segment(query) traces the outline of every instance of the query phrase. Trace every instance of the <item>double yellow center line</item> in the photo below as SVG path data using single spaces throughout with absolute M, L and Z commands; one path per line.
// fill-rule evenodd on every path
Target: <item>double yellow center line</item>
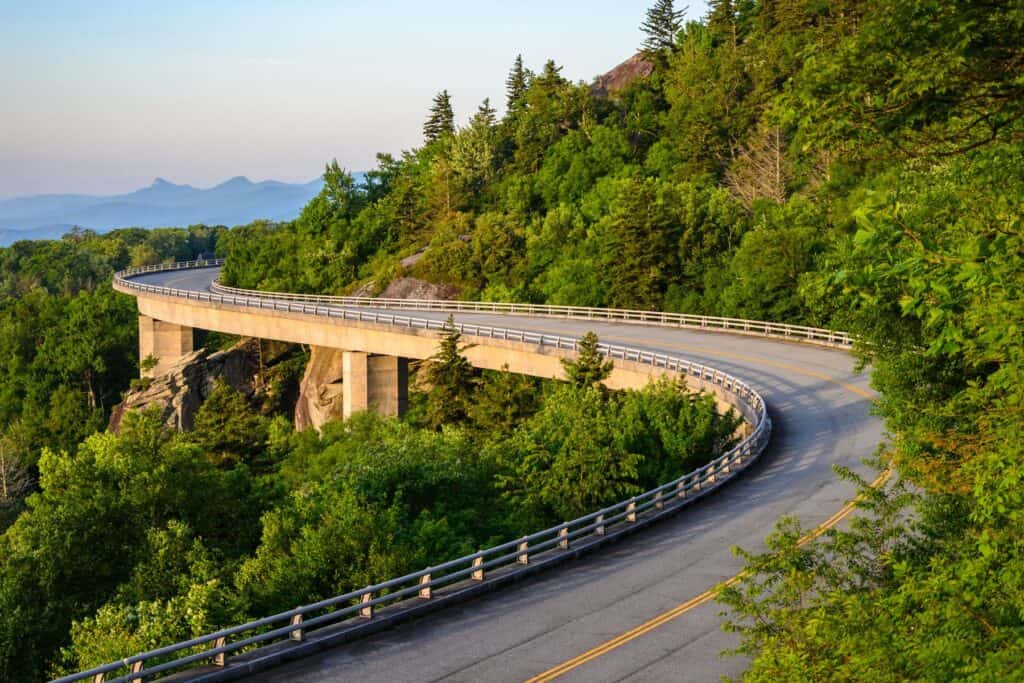
M 720 587 L 714 587 L 679 605 L 602 644 L 529 679 L 525 683 L 541 683 L 554 680 L 579 667 L 630 642 L 688 612 L 714 599 L 718 594 Z M 859 496 L 854 500 L 849 502 L 825 521 L 800 538 L 797 544 L 801 547 L 811 542 L 836 525 L 855 510 L 863 496 Z M 891 476 L 892 470 L 884 470 L 871 484 L 871 488 L 877 488 L 885 484 Z M 743 571 L 726 580 L 721 587 L 730 587 L 747 577 L 748 571 Z

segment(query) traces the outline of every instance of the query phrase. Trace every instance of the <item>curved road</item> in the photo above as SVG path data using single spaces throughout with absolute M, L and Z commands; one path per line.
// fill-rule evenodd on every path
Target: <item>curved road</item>
M 570 336 L 594 330 L 603 341 L 683 356 L 736 375 L 758 390 L 767 402 L 774 424 L 774 439 L 767 453 L 732 484 L 686 508 L 683 512 L 606 549 L 506 589 L 351 644 L 252 677 L 259 681 L 523 681 L 592 649 L 682 604 L 737 573 L 743 565 L 730 552 L 731 545 L 758 550 L 777 517 L 794 514 L 809 528 L 831 517 L 855 492 L 831 470 L 836 463 L 868 475 L 860 459 L 872 453 L 883 437 L 881 421 L 870 415 L 871 397 L 867 376 L 854 374 L 849 354 L 802 344 L 717 333 L 635 325 L 496 314 L 457 313 L 457 321 Z M 742 672 L 746 663 L 737 657 L 719 657 L 722 650 L 736 645 L 735 637 L 721 631 L 721 606 L 712 600 L 647 631 L 613 650 L 566 671 L 559 681 L 705 681 Z M 131 279 L 149 284 L 207 292 L 219 269 L 148 273 Z M 448 313 L 419 311 L 416 317 L 445 318 Z

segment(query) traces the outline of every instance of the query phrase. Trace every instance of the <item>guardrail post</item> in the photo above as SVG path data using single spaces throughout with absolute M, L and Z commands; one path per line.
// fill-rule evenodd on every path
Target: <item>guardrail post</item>
M 558 535 L 559 539 L 558 545 L 560 549 L 569 549 L 570 545 L 569 535 L 569 531 L 568 524 L 559 529 Z
M 601 536 L 605 535 L 604 516 L 603 514 L 599 514 L 595 521 L 597 525 L 594 530 L 595 535 Z
M 140 661 L 133 662 L 130 668 L 130 673 L 135 674 L 141 673 L 143 669 L 144 660 L 138 660 Z M 143 679 L 139 677 L 129 679 L 129 683 L 142 683 Z
M 361 595 L 360 603 L 364 605 L 359 612 L 360 616 L 364 618 L 372 618 L 374 614 L 374 605 L 369 604 L 372 599 L 372 592 L 367 592 Z
M 226 663 L 226 652 L 219 652 L 214 656 L 213 661 L 214 666 L 223 667 Z M 214 649 L 226 646 L 226 637 L 220 637 L 214 640 Z
M 421 576 L 419 582 L 420 588 L 418 593 L 418 597 L 424 599 L 431 599 L 432 597 L 431 574 L 428 573 Z
M 290 632 L 289 635 L 290 639 L 294 641 L 301 642 L 304 640 L 304 634 L 301 625 L 303 621 L 303 614 L 294 614 L 291 619 L 291 625 L 298 627 Z
M 518 544 L 517 549 L 519 553 L 517 557 L 517 563 L 523 565 L 529 565 L 529 556 L 528 551 L 529 545 L 528 541 L 524 540 Z
M 627 505 L 626 510 L 626 521 L 632 523 L 636 522 L 637 518 L 636 509 L 636 505 L 635 500 L 631 500 Z
M 473 559 L 472 566 L 474 569 L 471 575 L 471 578 L 476 581 L 484 581 L 484 570 L 482 567 L 484 562 L 482 554 Z
M 92 683 L 105 683 L 105 678 L 106 678 L 104 673 L 97 673 L 92 678 Z
M 681 481 L 676 485 L 677 493 L 677 498 L 685 498 L 687 494 L 686 485 L 685 481 Z
M 660 510 L 664 508 L 663 496 L 662 491 L 659 490 L 655 495 L 654 500 L 654 505 L 655 509 Z

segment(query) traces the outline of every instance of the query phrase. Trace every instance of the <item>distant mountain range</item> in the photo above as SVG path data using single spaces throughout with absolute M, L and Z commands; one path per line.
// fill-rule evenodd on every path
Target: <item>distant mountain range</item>
M 248 223 L 258 219 L 284 221 L 296 218 L 305 204 L 319 192 L 323 184 L 320 178 L 305 184 L 290 184 L 271 180 L 255 183 L 240 175 L 212 188 L 201 189 L 188 185 L 180 185 L 158 178 L 148 187 L 126 194 L 111 196 L 64 194 L 25 196 L 0 201 L 0 246 L 6 246 L 17 240 L 57 238 L 76 226 L 103 232 L 122 227 L 150 227 L 185 226 L 199 223 L 231 226 Z M 363 174 L 355 173 L 356 182 L 362 182 Z

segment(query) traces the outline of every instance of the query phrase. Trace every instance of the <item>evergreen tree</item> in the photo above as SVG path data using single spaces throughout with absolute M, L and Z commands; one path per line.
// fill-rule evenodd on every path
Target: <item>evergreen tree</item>
M 716 44 L 730 43 L 734 48 L 738 42 L 735 0 L 708 0 L 708 13 L 706 21 L 707 28 L 711 33 Z
M 614 363 L 603 355 L 598 348 L 600 338 L 592 331 L 585 334 L 580 340 L 577 345 L 578 354 L 576 360 L 563 359 L 562 364 L 569 382 L 578 388 L 582 388 L 595 385 L 608 377 L 613 369 Z
M 605 248 L 605 259 L 608 269 L 609 293 L 610 305 L 619 307 L 653 309 L 660 305 L 665 283 L 665 272 L 671 264 L 666 264 L 667 234 L 672 222 L 669 214 L 661 200 L 656 182 L 649 180 L 631 180 L 624 189 L 608 222 L 610 238 Z
M 555 60 L 549 59 L 546 62 L 543 70 L 536 80 L 541 87 L 552 90 L 564 84 L 566 81 L 561 75 L 563 67 L 556 64 Z
M 496 110 L 491 106 L 489 98 L 485 98 L 479 106 L 471 121 L 471 127 L 478 128 L 491 128 L 497 123 Z
M 424 136 L 427 142 L 432 142 L 443 136 L 454 134 L 455 129 L 454 122 L 454 115 L 451 102 L 451 97 L 446 89 L 435 95 L 430 111 L 430 114 L 423 128 Z
M 646 19 L 640 27 L 646 36 L 642 46 L 643 50 L 650 53 L 659 53 L 666 50 L 670 51 L 674 50 L 676 43 L 676 37 L 682 27 L 682 19 L 687 8 L 676 10 L 674 4 L 674 0 L 657 0 L 654 6 L 648 9 L 646 13 Z
M 468 418 L 471 399 L 478 383 L 477 372 L 462 354 L 469 346 L 460 346 L 461 334 L 455 326 L 454 319 L 450 314 L 445 324 L 444 333 L 440 342 L 437 353 L 431 356 L 427 372 L 427 379 L 431 386 L 428 397 L 426 416 L 428 424 L 435 429 L 440 430 L 442 426 L 464 423 Z
M 524 67 L 521 54 L 517 56 L 512 68 L 506 80 L 507 107 L 507 111 L 510 115 L 521 107 L 532 76 L 530 71 Z
M 517 427 L 541 408 L 540 382 L 537 378 L 510 372 L 506 364 L 500 372 L 489 373 L 481 384 L 480 393 L 471 410 L 471 416 L 475 428 L 482 434 L 492 439 L 498 436 L 511 434 Z

